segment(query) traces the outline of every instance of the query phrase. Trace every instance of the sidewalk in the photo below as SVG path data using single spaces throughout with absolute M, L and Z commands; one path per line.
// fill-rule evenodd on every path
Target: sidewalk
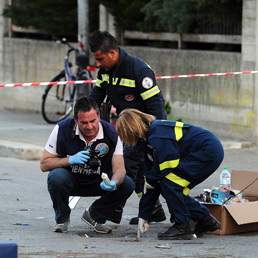
M 51 132 L 55 125 L 53 124 L 47 124 L 42 117 L 41 114 L 35 113 L 25 113 L 2 110 L 0 112 L 0 119 L 1 123 L 0 130 L 0 157 L 9 157 L 28 160 L 39 160 L 42 154 L 45 145 Z M 242 142 L 223 140 L 222 142 L 224 149 L 242 149 L 240 148 L 251 146 L 251 143 L 246 142 Z
M 46 123 L 40 114 L 36 113 L 29 113 L 13 112 L 4 110 L 0 110 L 0 119 L 1 123 L 0 130 L 0 156 L 5 157 L 9 157 L 28 160 L 39 160 L 42 154 L 42 152 L 50 134 L 55 125 Z

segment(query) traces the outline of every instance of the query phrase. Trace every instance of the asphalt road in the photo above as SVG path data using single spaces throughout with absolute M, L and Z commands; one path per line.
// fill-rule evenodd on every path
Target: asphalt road
M 113 232 L 107 235 L 97 234 L 80 219 L 84 209 L 91 204 L 94 198 L 82 198 L 71 214 L 71 223 L 67 233 L 61 234 L 51 232 L 55 224 L 52 204 L 47 189 L 47 174 L 40 171 L 38 159 L 30 160 L 30 155 L 26 156 L 18 155 L 21 151 L 26 152 L 33 144 L 34 150 L 41 151 L 53 127 L 45 123 L 39 114 L 23 114 L 8 112 L 4 114 L 0 111 L 0 138 L 2 142 L 0 142 L 0 191 L 1 204 L 0 213 L 1 218 L 0 241 L 14 241 L 18 246 L 18 258 L 87 257 L 96 258 L 100 257 L 107 258 L 125 258 L 130 257 L 134 258 L 157 257 L 200 257 L 211 258 L 216 257 L 239 258 L 258 258 L 257 244 L 258 240 L 258 231 L 231 235 L 222 235 L 206 234 L 204 237 L 187 241 L 163 241 L 157 239 L 157 233 L 167 229 L 170 225 L 168 218 L 165 222 L 151 224 L 149 230 L 141 236 L 140 241 L 136 241 L 137 226 L 132 226 L 128 224 L 130 218 L 137 214 L 138 202 L 136 193 L 130 197 L 125 207 L 121 224 L 117 225 L 110 222 Z M 225 165 L 230 169 L 258 171 L 258 148 L 242 148 L 240 149 L 225 149 L 225 159 L 217 171 L 209 178 L 190 192 L 192 196 L 199 194 L 205 188 L 210 188 L 219 184 L 219 175 Z M 27 223 L 27 226 L 13 225 L 13 223 Z M 168 214 L 165 202 L 161 199 L 164 208 Z M 156 248 L 159 243 L 164 248 Z M 5 154 L 8 146 L 9 152 Z

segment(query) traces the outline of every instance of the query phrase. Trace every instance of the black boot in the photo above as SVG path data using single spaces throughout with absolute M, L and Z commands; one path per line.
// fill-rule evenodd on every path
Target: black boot
M 221 228 L 221 223 L 214 217 L 210 214 L 209 214 L 202 219 L 198 221 L 196 225 L 193 233 L 197 235 L 197 237 L 201 237 L 204 234 L 210 231 L 211 232 Z
M 178 224 L 174 223 L 168 230 L 164 232 L 158 233 L 158 239 L 163 240 L 190 240 L 192 239 L 192 235 L 191 230 L 189 223 L 185 224 Z
M 151 221 L 149 222 L 162 222 L 162 221 L 166 220 L 166 218 L 165 213 L 159 200 L 157 200 L 156 204 L 152 213 Z M 138 223 L 138 217 L 133 217 L 129 222 L 130 225 L 137 225 Z

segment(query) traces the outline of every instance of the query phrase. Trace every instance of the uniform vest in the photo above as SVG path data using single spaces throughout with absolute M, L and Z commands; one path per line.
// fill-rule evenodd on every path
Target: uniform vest
M 84 165 L 76 164 L 78 165 L 73 165 L 68 169 L 81 179 L 90 183 L 102 182 L 101 173 L 104 172 L 112 176 L 112 158 L 117 142 L 118 137 L 114 126 L 106 122 L 101 120 L 101 123 L 103 127 L 104 137 L 103 139 L 98 139 L 92 143 L 89 149 L 91 158 L 90 160 L 93 161 L 93 158 L 97 163 L 97 167 L 89 166 L 89 161 Z M 79 138 L 79 135 L 75 135 L 76 128 L 76 124 L 73 118 L 70 118 L 65 120 L 58 123 L 59 127 L 57 138 L 57 152 L 60 157 L 65 157 L 73 155 L 82 150 L 87 149 L 84 141 Z

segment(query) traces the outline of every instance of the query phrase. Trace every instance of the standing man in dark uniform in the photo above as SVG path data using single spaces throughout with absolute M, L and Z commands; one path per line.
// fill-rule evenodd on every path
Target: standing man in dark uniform
M 90 49 L 96 61 L 96 65 L 100 68 L 97 77 L 97 82 L 90 95 L 91 97 L 95 99 L 99 106 L 103 103 L 106 97 L 116 109 L 117 114 L 127 108 L 134 108 L 154 116 L 158 119 L 167 119 L 167 116 L 164 105 L 164 99 L 155 79 L 155 75 L 150 66 L 140 59 L 134 56 L 129 56 L 126 51 L 119 47 L 114 37 L 106 31 L 95 31 L 89 41 Z M 132 178 L 136 184 L 135 193 L 141 198 L 144 182 L 143 173 L 145 169 L 144 160 L 144 154 L 135 150 L 125 145 L 124 152 L 125 165 L 128 176 Z M 151 221 L 159 222 L 166 219 L 164 211 L 158 200 L 154 209 Z M 114 214 L 110 220 L 119 224 L 122 214 L 122 209 Z M 129 224 L 138 224 L 138 218 L 132 218 Z

